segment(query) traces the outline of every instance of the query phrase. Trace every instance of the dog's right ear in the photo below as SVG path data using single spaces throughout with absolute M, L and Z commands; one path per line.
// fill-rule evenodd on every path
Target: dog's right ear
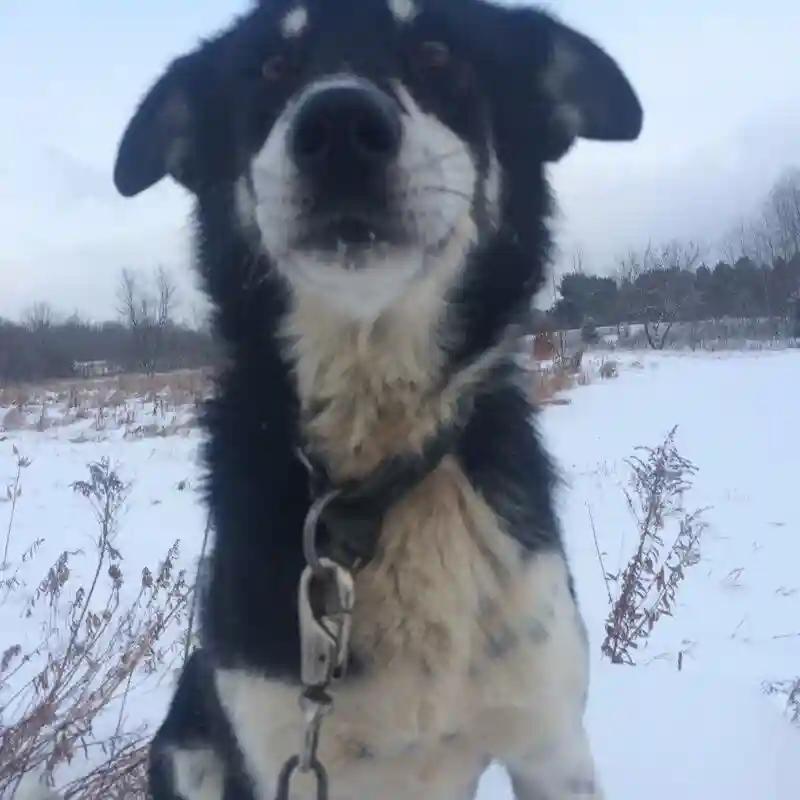
M 195 145 L 193 132 L 197 124 L 195 87 L 199 84 L 199 53 L 192 53 L 173 62 L 146 95 L 130 120 L 119 144 L 113 176 L 115 187 L 124 197 L 132 197 L 146 190 L 168 175 L 192 192 L 198 178 L 195 160 Z

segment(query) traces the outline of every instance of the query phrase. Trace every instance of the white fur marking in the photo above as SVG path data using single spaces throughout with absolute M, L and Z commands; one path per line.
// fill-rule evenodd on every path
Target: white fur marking
M 308 13 L 305 7 L 298 5 L 288 11 L 281 21 L 281 32 L 285 38 L 294 38 L 300 35 L 306 28 L 308 21 Z
M 377 318 L 407 287 L 419 270 L 421 258 L 415 253 L 406 253 L 387 248 L 372 255 L 370 263 L 362 267 L 348 267 L 345 257 L 337 257 L 337 254 L 305 253 L 297 257 L 291 256 L 286 260 L 286 269 L 291 271 L 291 280 L 301 294 L 306 289 L 296 285 L 304 284 L 317 296 L 327 297 L 328 301 L 346 317 L 369 323 Z
M 206 749 L 182 749 L 176 748 L 169 751 L 166 757 L 171 760 L 173 771 L 173 780 L 177 794 L 185 800 L 222 800 L 224 784 L 222 765 L 216 755 L 211 751 Z
M 395 19 L 399 22 L 406 23 L 412 21 L 418 13 L 418 9 L 414 0 L 388 0 L 388 5 L 391 12 Z
M 545 751 L 507 765 L 517 800 L 538 800 L 545 798 L 556 800 L 604 800 L 605 794 L 596 775 L 594 760 L 591 752 L 587 734 L 583 725 L 574 725 L 563 731 Z
M 501 169 L 496 153 L 492 151 L 490 158 L 489 171 L 485 183 L 486 202 L 488 203 L 488 212 L 491 223 L 495 226 L 499 225 L 500 217 L 502 188 Z
M 235 206 L 239 220 L 243 227 L 250 227 L 257 223 L 255 202 L 250 189 L 245 178 L 241 178 L 236 182 L 235 189 Z

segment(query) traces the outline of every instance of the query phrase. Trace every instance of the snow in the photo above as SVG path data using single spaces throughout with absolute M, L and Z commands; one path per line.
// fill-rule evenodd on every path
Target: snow
M 789 722 L 781 696 L 767 696 L 763 683 L 800 677 L 800 515 L 796 501 L 800 428 L 797 409 L 800 392 L 800 351 L 767 351 L 760 353 L 647 353 L 616 355 L 620 377 L 601 381 L 596 372 L 601 356 L 587 354 L 584 360 L 593 380 L 569 392 L 569 404 L 547 406 L 542 416 L 543 432 L 566 478 L 559 500 L 568 549 L 592 648 L 593 672 L 587 722 L 607 796 L 616 800 L 753 800 L 796 800 L 800 795 L 800 729 Z M 13 482 L 16 469 L 12 445 L 32 461 L 23 474 L 10 548 L 11 561 L 41 536 L 43 547 L 20 575 L 32 585 L 63 548 L 89 547 L 92 525 L 89 506 L 69 485 L 87 476 L 86 463 L 108 455 L 131 487 L 119 534 L 126 571 L 155 566 L 175 539 L 181 539 L 181 564 L 194 571 L 206 520 L 198 495 L 197 433 L 188 407 L 164 412 L 139 397 L 103 424 L 91 416 L 37 431 L 26 428 L 0 433 L 0 488 Z M 612 665 L 599 653 L 609 601 L 592 534 L 592 519 L 607 572 L 620 569 L 634 545 L 634 531 L 622 492 L 629 474 L 625 462 L 639 445 L 656 446 L 676 423 L 678 451 L 699 467 L 686 506 L 707 508 L 701 562 L 687 569 L 673 616 L 660 618 L 633 666 Z M 169 680 L 162 675 L 142 684 L 127 712 L 131 719 L 158 722 L 169 693 Z M 0 649 L 29 636 L 30 623 L 21 621 L 22 606 L 16 600 L 0 605 Z M 478 800 L 506 800 L 512 796 L 503 770 L 492 766 L 481 783 Z M 0 503 L 0 538 L 4 537 L 11 503 Z M 57 401 L 50 399 L 49 419 L 58 419 Z M 41 411 L 31 408 L 28 420 L 38 420 Z

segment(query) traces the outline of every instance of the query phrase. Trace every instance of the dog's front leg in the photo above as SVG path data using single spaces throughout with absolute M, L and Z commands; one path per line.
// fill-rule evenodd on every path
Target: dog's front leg
M 604 800 L 604 794 L 598 780 L 586 732 L 581 725 L 571 731 L 559 734 L 548 746 L 506 764 L 513 788 L 515 800 Z

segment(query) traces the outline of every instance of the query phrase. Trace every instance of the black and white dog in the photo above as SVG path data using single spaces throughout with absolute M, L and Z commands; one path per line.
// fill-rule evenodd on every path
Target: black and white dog
M 169 175 L 196 197 L 197 265 L 227 357 L 205 417 L 208 502 L 216 535 L 201 611 L 203 647 L 190 659 L 152 748 L 150 780 L 153 800 L 273 800 L 279 768 L 301 743 L 305 723 L 297 705 L 301 655 L 296 592 L 304 565 L 303 524 L 318 491 L 347 486 L 352 499 L 322 521 L 328 547 L 355 556 L 355 602 L 348 673 L 334 688 L 335 708 L 322 727 L 319 749 L 334 800 L 468 800 L 490 759 L 506 765 L 518 800 L 602 798 L 583 721 L 588 682 L 587 643 L 553 506 L 554 472 L 540 442 L 514 353 L 519 323 L 542 282 L 550 251 L 547 164 L 561 158 L 576 140 L 629 141 L 639 137 L 643 113 L 635 92 L 614 61 L 593 42 L 538 10 L 477 0 L 264 0 L 222 33 L 171 64 L 137 109 L 120 144 L 114 179 L 121 194 L 133 197 Z M 316 796 L 298 780 L 291 798 Z

